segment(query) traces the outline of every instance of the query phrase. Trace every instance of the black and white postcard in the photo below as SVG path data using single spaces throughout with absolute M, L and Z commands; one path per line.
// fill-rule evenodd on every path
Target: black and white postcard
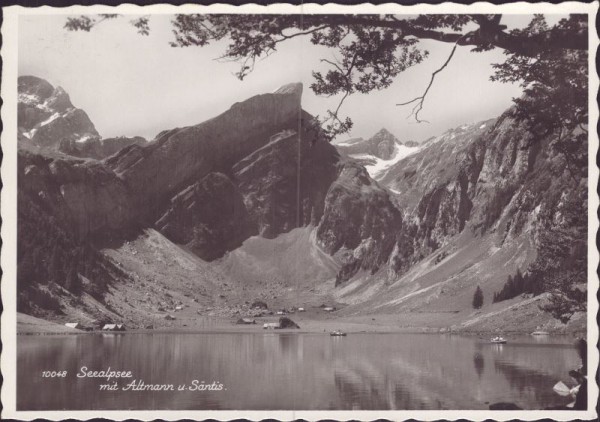
M 25 8 L 5 7 L 2 29 L 2 305 L 2 416 L 28 420 L 37 418 L 188 419 L 425 420 L 596 419 L 598 338 L 597 165 L 598 79 L 594 63 L 598 41 L 595 24 L 598 2 L 555 4 L 334 5 L 90 6 Z

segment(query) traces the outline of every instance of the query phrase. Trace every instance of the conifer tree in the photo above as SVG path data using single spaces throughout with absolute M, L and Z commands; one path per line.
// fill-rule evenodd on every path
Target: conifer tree
M 484 299 L 482 290 L 481 290 L 480 286 L 477 286 L 477 287 L 474 294 L 472 305 L 474 309 L 479 309 L 482 307 Z

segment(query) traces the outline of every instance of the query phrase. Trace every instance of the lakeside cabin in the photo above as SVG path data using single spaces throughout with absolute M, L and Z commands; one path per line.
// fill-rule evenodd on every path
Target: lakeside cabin
M 278 329 L 280 328 L 280 324 L 278 323 L 264 323 L 263 325 L 263 329 Z
M 105 324 L 102 329 L 104 331 L 125 331 L 125 327 L 124 324 Z

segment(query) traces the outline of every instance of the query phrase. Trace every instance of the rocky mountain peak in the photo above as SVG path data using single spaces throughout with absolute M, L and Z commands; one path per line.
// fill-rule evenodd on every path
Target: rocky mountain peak
M 60 112 L 64 112 L 75 107 L 72 105 L 69 94 L 61 87 L 57 86 L 54 91 L 52 95 L 49 99 L 47 103 L 48 107 Z
M 343 155 L 347 155 L 353 158 L 372 160 L 389 160 L 394 156 L 397 146 L 402 144 L 393 134 L 386 129 L 382 128 L 370 138 L 365 140 L 361 138 L 355 139 L 337 144 L 338 149 Z M 368 164 L 366 161 L 362 164 Z
M 300 81 L 295 83 L 290 83 L 282 86 L 273 93 L 277 94 L 292 94 L 301 97 L 303 90 L 303 85 Z
M 99 139 L 99 135 L 90 119 L 84 111 L 73 106 L 66 91 L 60 87 L 53 87 L 49 82 L 34 76 L 20 76 L 18 80 L 18 136 L 19 140 L 30 145 L 46 149 L 59 150 L 61 142 L 83 142 L 93 139 Z
M 296 83 L 283 86 L 274 92 L 254 96 L 246 100 L 234 104 L 230 109 L 211 119 L 193 126 L 164 131 L 152 142 L 145 147 L 135 146 L 128 147 L 106 161 L 107 165 L 131 186 L 140 186 L 141 208 L 147 209 L 153 219 L 158 211 L 157 206 L 170 198 L 181 189 L 213 172 L 228 173 L 233 165 L 271 142 L 275 134 L 298 128 L 298 119 L 310 119 L 310 116 L 302 111 L 301 104 L 302 84 Z
M 370 139 L 375 139 L 383 141 L 384 140 L 390 140 L 399 143 L 401 143 L 390 131 L 385 128 L 381 128 L 377 133 L 373 135 Z
M 18 93 L 23 96 L 30 95 L 37 97 L 40 99 L 45 99 L 49 97 L 54 91 L 54 87 L 49 83 L 43 79 L 35 76 L 27 75 L 25 76 L 20 76 L 18 79 Z M 21 101 L 21 98 L 18 99 Z
M 76 157 L 102 159 L 114 154 L 129 145 L 143 145 L 148 142 L 143 137 L 121 137 L 101 139 L 92 122 L 84 111 L 73 106 L 68 93 L 60 86 L 54 87 L 44 79 L 34 76 L 20 76 L 18 80 L 18 121 L 20 145 L 43 150 L 59 151 L 65 154 Z

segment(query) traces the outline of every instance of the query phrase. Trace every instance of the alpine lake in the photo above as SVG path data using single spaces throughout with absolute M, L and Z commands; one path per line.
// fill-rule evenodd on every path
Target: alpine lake
M 186 333 L 115 333 L 68 335 L 18 336 L 17 389 L 17 409 L 22 410 L 192 410 L 289 410 L 488 409 L 490 403 L 511 402 L 524 409 L 539 409 L 568 403 L 571 398 L 559 396 L 552 388 L 559 380 L 571 387 L 575 384 L 567 373 L 581 364 L 571 337 L 551 336 L 508 336 L 508 344 L 490 344 L 489 338 L 445 334 L 357 333 L 342 337 L 332 337 L 326 333 Z

